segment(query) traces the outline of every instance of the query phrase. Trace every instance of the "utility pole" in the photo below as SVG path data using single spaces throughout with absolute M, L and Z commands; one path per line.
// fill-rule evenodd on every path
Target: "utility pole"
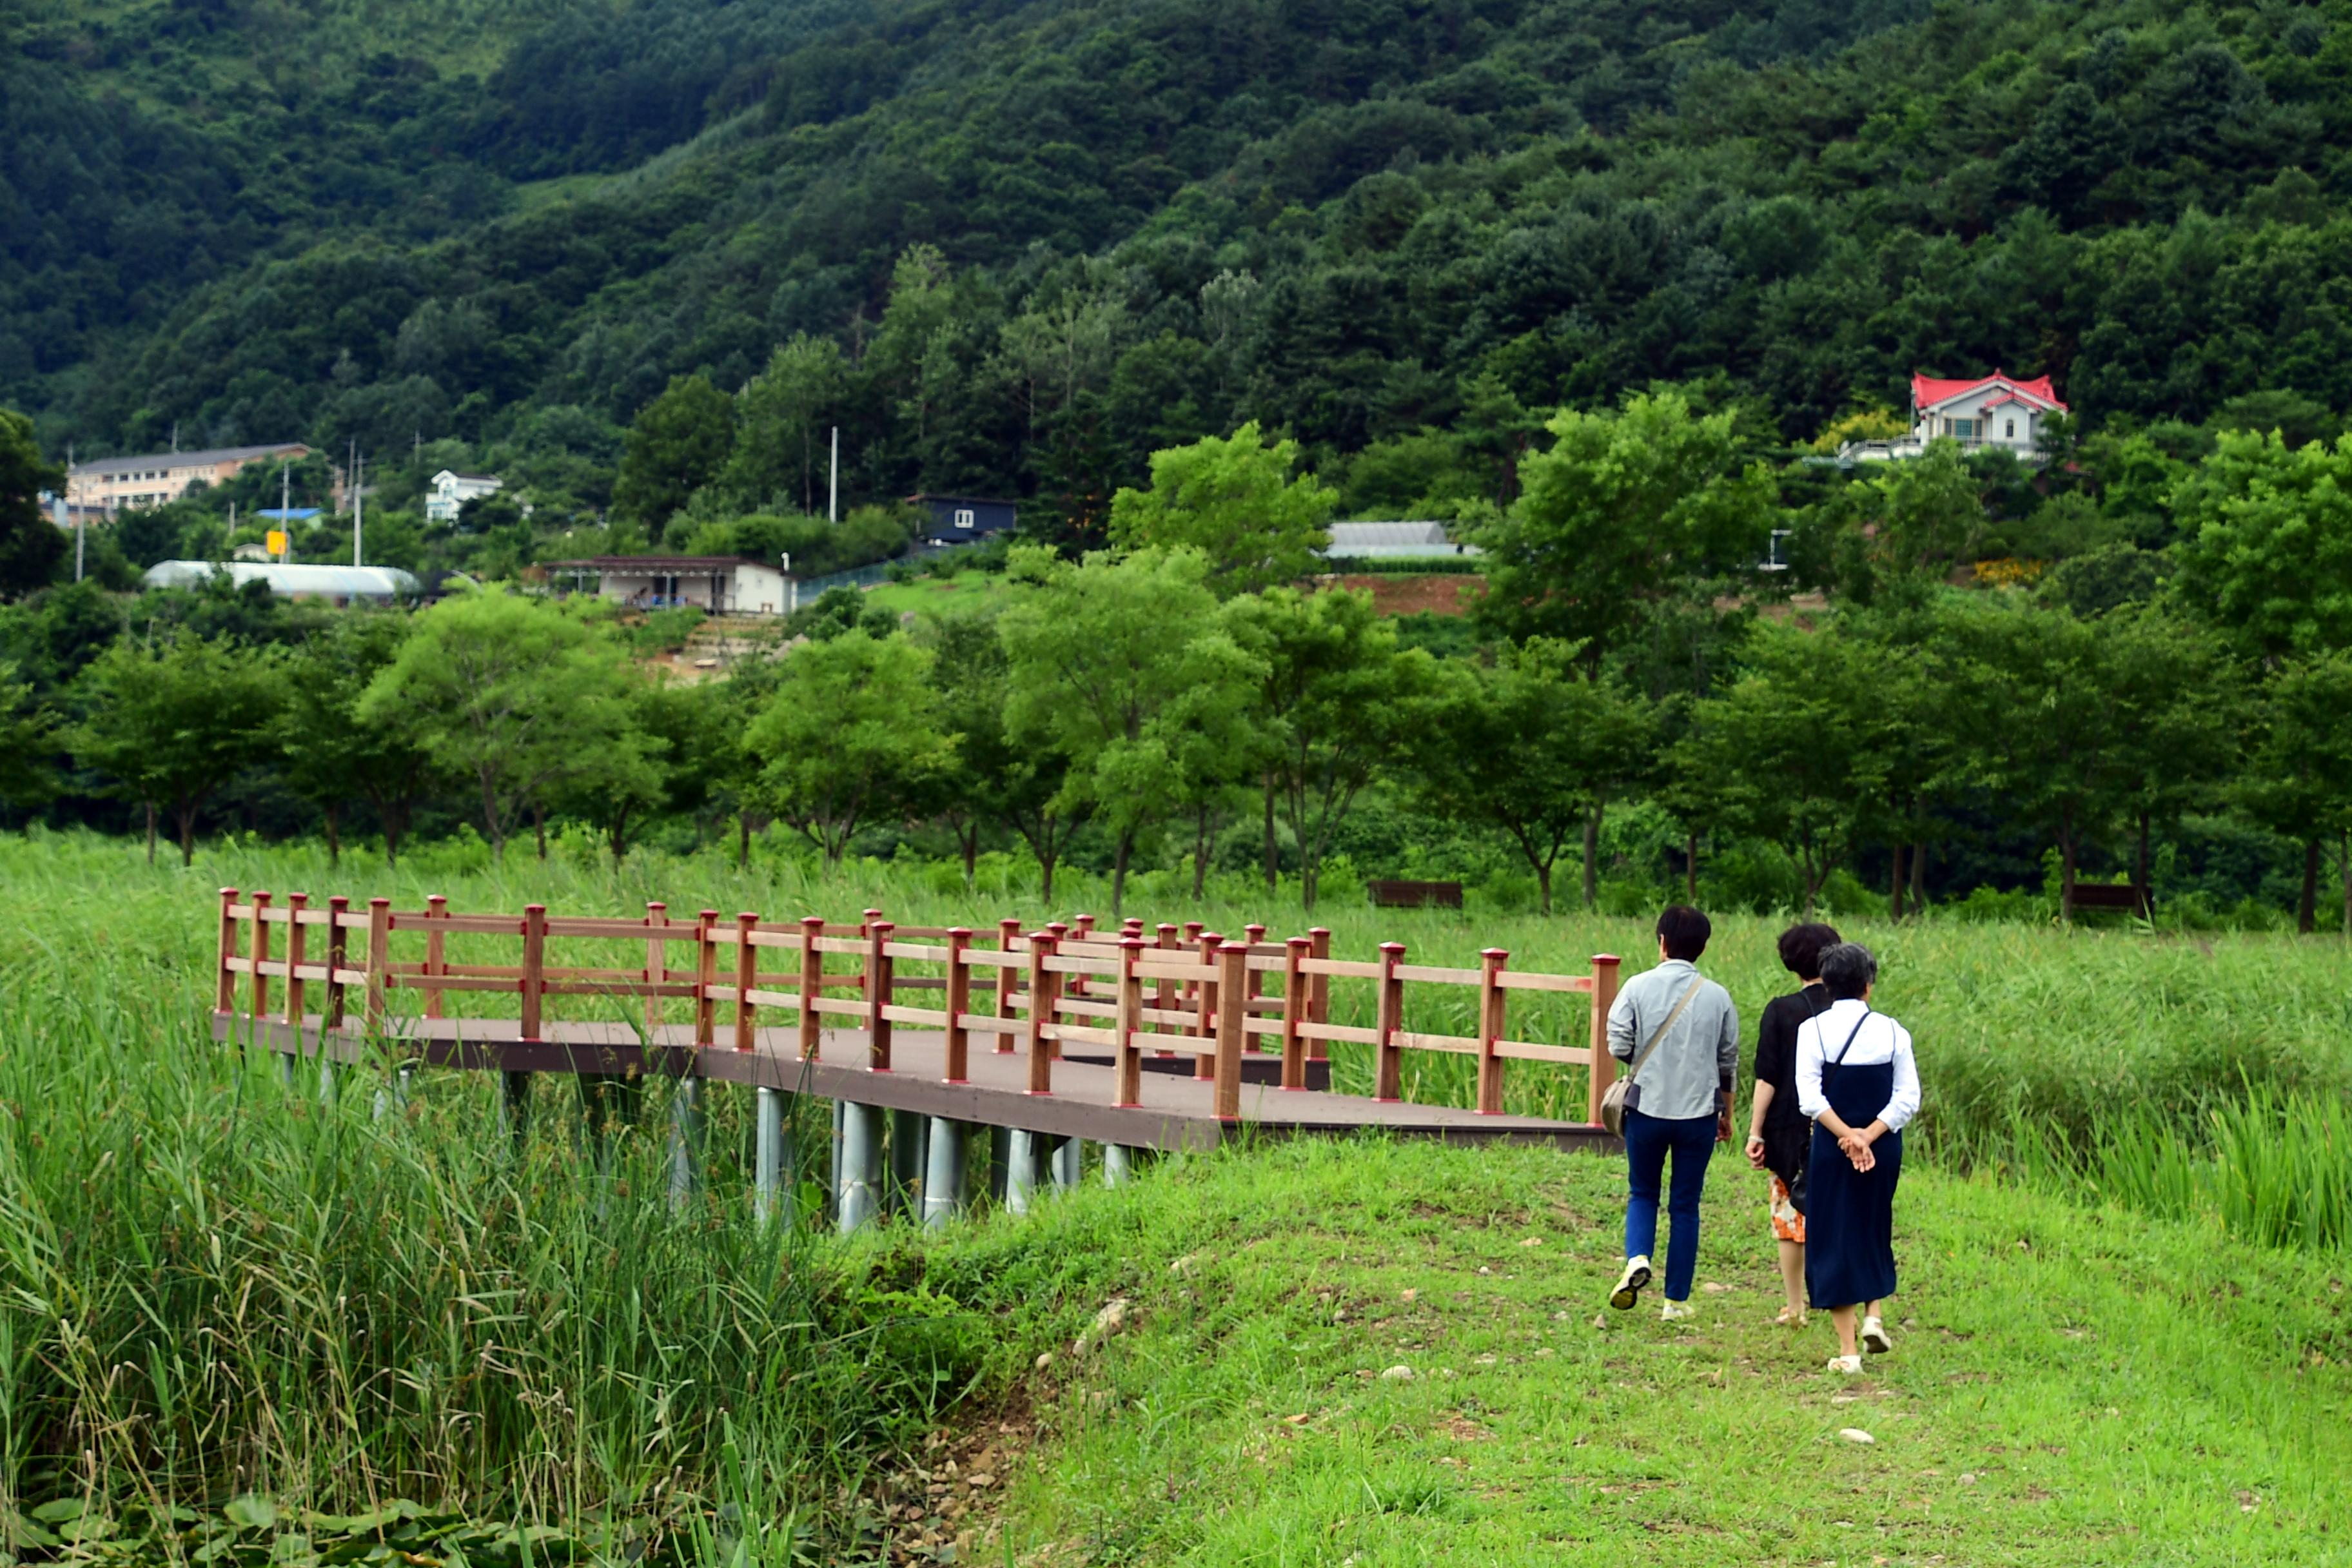
M 73 509 L 75 533 L 75 582 L 82 582 L 84 575 L 87 501 L 83 505 Z M 58 502 L 58 521 L 61 526 L 65 521 L 67 510 L 72 506 L 70 500 L 75 448 L 69 442 L 67 481 Z
M 290 531 L 290 461 L 281 464 L 281 505 L 279 515 L 281 531 Z
M 839 438 L 839 433 L 837 425 L 831 429 L 831 454 L 828 471 L 828 522 L 837 521 Z
M 358 567 L 363 565 L 362 541 L 363 510 L 363 472 L 364 458 L 354 451 L 353 467 L 354 477 L 353 494 L 353 566 Z

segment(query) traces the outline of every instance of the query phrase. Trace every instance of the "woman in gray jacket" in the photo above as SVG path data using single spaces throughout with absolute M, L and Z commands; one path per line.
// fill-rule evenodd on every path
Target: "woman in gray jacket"
M 1664 910 L 1657 921 L 1661 963 L 1625 982 L 1611 1010 L 1606 1026 L 1611 1054 L 1632 1068 L 1622 1129 L 1628 1179 L 1623 1269 L 1609 1298 L 1612 1308 L 1630 1310 L 1652 1278 L 1662 1179 L 1670 1155 L 1673 1169 L 1666 1201 L 1670 1229 L 1661 1317 L 1669 1321 L 1693 1315 L 1688 1301 L 1698 1250 L 1700 1205 L 1709 1160 L 1717 1142 L 1728 1140 L 1738 1033 L 1737 1010 L 1724 987 L 1701 976 L 1696 967 L 1712 932 L 1708 918 L 1694 908 L 1677 905 Z

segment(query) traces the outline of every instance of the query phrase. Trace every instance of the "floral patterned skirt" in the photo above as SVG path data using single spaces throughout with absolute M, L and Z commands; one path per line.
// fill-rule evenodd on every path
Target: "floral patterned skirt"
M 1802 1245 L 1806 1239 L 1805 1216 L 1794 1208 L 1787 1187 L 1779 1175 L 1769 1176 L 1769 1209 L 1771 1227 L 1777 1239 Z

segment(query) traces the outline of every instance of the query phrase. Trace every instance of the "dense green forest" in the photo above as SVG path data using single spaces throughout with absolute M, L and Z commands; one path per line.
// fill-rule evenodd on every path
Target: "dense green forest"
M 1356 510 L 1381 513 L 1507 494 L 1531 410 L 1603 402 L 1656 379 L 1708 382 L 1791 441 L 1860 406 L 1899 404 L 1910 371 L 2052 373 L 2089 428 L 2294 406 L 2327 424 L 2346 405 L 2346 6 L 1939 5 L 1551 3 L 1022 4 L 659 0 L 598 7 L 173 3 L 18 9 L 0 83 L 0 398 L 35 412 L 45 447 L 85 451 L 301 437 L 339 454 L 356 439 L 397 495 L 406 461 L 494 464 L 530 480 L 562 516 L 607 510 L 622 429 L 677 374 L 738 392 L 803 333 L 799 393 L 775 422 L 841 424 L 854 496 L 956 489 L 1033 496 L 1081 535 L 1153 450 L 1255 418 L 1297 437 Z M 803 500 L 802 466 L 774 454 L 758 482 Z

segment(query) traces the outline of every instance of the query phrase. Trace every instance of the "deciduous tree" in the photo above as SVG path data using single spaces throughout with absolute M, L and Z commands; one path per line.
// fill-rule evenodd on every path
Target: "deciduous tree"
M 1152 484 L 1147 491 L 1123 488 L 1112 498 L 1110 540 L 1119 549 L 1194 549 L 1209 563 L 1207 584 L 1222 597 L 1294 582 L 1310 573 L 1327 539 L 1338 494 L 1310 475 L 1292 477 L 1300 455 L 1297 443 L 1286 439 L 1268 445 L 1255 421 L 1243 425 L 1229 439 L 1213 437 L 1152 455 Z
M 1732 414 L 1697 414 L 1681 393 L 1669 390 L 1628 397 L 1622 410 L 1590 413 L 1563 409 L 1547 424 L 1555 444 L 1520 465 L 1523 494 L 1516 506 L 1478 533 L 1486 551 L 1489 588 L 1481 613 L 1494 627 L 1514 637 L 1546 636 L 1579 642 L 1588 668 L 1595 668 L 1663 605 L 1696 596 L 1709 600 L 1713 583 L 1763 558 L 1773 487 L 1760 465 L 1744 463 Z
M 1164 816 L 1180 797 L 1187 732 L 1219 727 L 1247 706 L 1264 676 L 1262 663 L 1238 647 L 1217 620 L 1207 561 L 1197 550 L 1142 550 L 1120 559 L 1098 553 L 1071 564 L 1034 547 L 1016 552 L 1016 568 L 1030 584 L 999 621 L 1008 661 L 1005 721 L 1013 743 L 1046 748 L 1067 759 L 1067 773 L 1055 799 L 1063 813 L 1085 804 L 1114 835 L 1113 904 L 1118 910 L 1137 840 L 1147 826 Z
M 195 822 L 205 805 L 240 773 L 262 761 L 285 689 L 281 660 L 268 652 L 180 635 L 150 644 L 125 639 L 110 647 L 84 671 L 78 684 L 79 703 L 89 716 L 69 734 L 68 744 L 78 762 L 110 780 L 112 788 L 145 808 L 149 862 L 153 860 L 158 810 L 172 813 L 184 867 L 192 864 Z
M 899 633 L 877 639 L 860 629 L 829 640 L 803 644 L 784 659 L 773 694 L 747 735 L 747 750 L 759 763 L 762 797 L 779 819 L 793 826 L 822 850 L 828 871 L 837 867 L 855 831 L 885 814 L 919 809 L 925 784 L 949 761 L 950 743 L 940 722 L 937 695 L 928 681 L 933 655 Z
M 625 695 L 631 679 L 623 652 L 590 625 L 553 606 L 497 589 L 455 595 L 422 613 L 393 661 L 373 678 L 357 709 L 362 723 L 413 718 L 417 742 L 439 766 L 466 779 L 478 795 L 485 835 L 501 863 L 507 841 L 527 814 L 540 821 L 555 791 L 604 751 L 624 743 L 630 728 Z

